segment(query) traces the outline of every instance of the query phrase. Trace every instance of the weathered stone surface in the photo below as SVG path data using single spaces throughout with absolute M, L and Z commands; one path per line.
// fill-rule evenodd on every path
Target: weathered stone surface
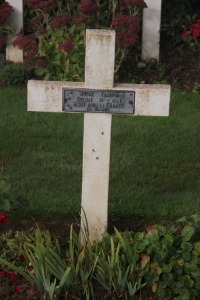
M 161 13 L 161 1 L 163 0 L 145 0 L 145 1 L 148 7 L 143 10 L 143 15 L 142 36 L 142 57 L 147 60 L 150 59 L 155 59 L 159 61 L 160 43 L 160 35 Z
M 63 112 L 62 104 L 63 96 L 63 88 L 70 89 L 83 89 L 87 90 L 96 89 L 114 91 L 135 92 L 135 115 L 154 116 L 169 116 L 170 86 L 166 85 L 145 85 L 123 84 L 113 84 L 115 51 L 115 31 L 88 30 L 86 33 L 86 52 L 85 79 L 85 83 L 73 82 L 43 81 L 38 81 L 30 80 L 28 83 L 28 111 L 47 112 Z M 89 229 L 89 236 L 90 240 L 100 239 L 107 226 L 108 204 L 109 178 L 110 156 L 111 130 L 112 113 L 84 113 L 84 130 L 83 153 L 83 165 L 81 225 L 83 239 L 84 238 L 85 230 Z
M 111 90 L 135 91 L 135 115 L 148 116 L 169 116 L 169 107 L 171 88 L 169 85 L 155 84 L 152 85 L 148 84 L 116 84 L 111 88 L 108 89 Z M 30 80 L 28 83 L 28 110 L 31 111 L 56 112 L 62 112 L 62 88 L 86 88 L 84 83 L 74 82 L 61 82 L 57 81 L 53 82 L 45 81 L 38 81 Z
M 12 6 L 13 10 L 13 11 L 10 17 L 10 20 L 12 24 L 15 28 L 15 36 L 23 30 L 23 0 L 8 0 L 7 2 Z M 15 47 L 11 44 L 12 40 L 16 37 L 13 37 L 9 42 L 7 45 L 6 50 L 6 60 L 8 60 L 12 61 L 16 63 L 21 62 L 23 62 L 23 50 L 19 49 L 17 48 L 19 47 Z

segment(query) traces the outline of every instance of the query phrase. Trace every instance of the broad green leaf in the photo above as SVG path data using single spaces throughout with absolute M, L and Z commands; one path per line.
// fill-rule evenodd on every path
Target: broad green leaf
M 195 232 L 195 228 L 191 225 L 185 225 L 181 233 L 182 238 L 183 236 L 183 241 L 189 241 Z

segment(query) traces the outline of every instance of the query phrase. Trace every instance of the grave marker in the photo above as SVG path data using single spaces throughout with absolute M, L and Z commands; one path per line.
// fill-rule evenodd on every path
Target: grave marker
M 7 2 L 12 6 L 13 10 L 13 11 L 10 17 L 11 24 L 15 27 L 16 31 L 16 35 L 20 33 L 23 29 L 23 0 L 8 0 Z M 16 36 L 12 38 L 9 44 L 7 44 L 6 51 L 6 60 L 9 60 L 17 63 L 18 62 L 23 62 L 23 50 L 19 49 L 19 48 L 12 45 L 11 43 Z
M 148 7 L 143 10 L 143 16 L 142 37 L 142 55 L 143 59 L 147 60 L 150 59 L 155 59 L 159 62 L 160 36 L 161 14 L 161 1 L 163 0 L 145 0 L 147 6 Z
M 91 241 L 95 239 L 100 239 L 107 226 L 109 173 L 110 159 L 111 127 L 112 113 L 135 115 L 160 116 L 169 116 L 170 86 L 166 85 L 149 85 L 117 84 L 113 85 L 114 79 L 115 37 L 115 32 L 112 30 L 86 30 L 86 37 L 85 78 L 85 82 L 36 81 L 32 80 L 28 81 L 28 111 L 51 112 L 77 112 L 79 108 L 84 114 L 83 164 L 81 225 L 82 231 L 88 226 L 89 234 Z

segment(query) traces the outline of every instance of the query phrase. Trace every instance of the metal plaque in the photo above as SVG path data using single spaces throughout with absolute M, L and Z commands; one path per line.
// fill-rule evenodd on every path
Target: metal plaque
M 106 113 L 132 114 L 133 114 L 135 107 L 135 92 L 133 91 L 128 92 L 112 90 L 103 90 L 81 89 L 67 89 L 63 88 L 63 100 L 62 111 L 73 112 L 83 112 Z

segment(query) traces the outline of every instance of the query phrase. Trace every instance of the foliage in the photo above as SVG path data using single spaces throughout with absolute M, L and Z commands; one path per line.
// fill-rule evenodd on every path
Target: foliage
M 58 242 L 52 239 L 48 231 L 43 231 L 36 227 L 35 234 L 21 235 L 20 243 L 15 240 L 4 237 L 4 242 L 8 248 L 18 249 L 18 253 L 24 254 L 23 264 L 16 263 L 16 257 L 12 258 L 5 254 L 0 258 L 0 262 L 3 268 L 7 267 L 17 272 L 35 285 L 42 294 L 44 299 L 74 299 L 83 296 L 87 299 L 128 299 L 132 299 L 146 284 L 159 299 L 192 300 L 198 299 L 200 288 L 200 215 L 195 214 L 188 218 L 184 217 L 173 223 L 165 225 L 152 225 L 142 232 L 126 232 L 121 233 L 116 229 L 114 235 L 104 234 L 101 242 L 90 242 L 88 237 L 82 242 L 80 235 L 76 234 L 71 226 L 70 235 L 66 254 L 59 246 Z
M 189 29 L 185 28 L 185 30 L 181 35 L 182 38 L 189 46 L 191 49 L 199 51 L 200 49 L 200 21 L 199 19 L 196 23 L 190 24 Z
M 2 70 L 7 64 L 11 64 L 12 62 L 11 61 L 7 61 L 5 55 L 4 54 L 0 54 L 0 70 Z
M 131 45 L 135 45 L 139 38 L 140 20 L 139 16 L 142 9 L 147 6 L 143 0 L 134 1 L 130 0 L 126 0 L 119 2 L 117 0 L 109 1 L 108 0 L 100 1 L 85 0 L 79 1 L 56 1 L 52 0 L 46 1 L 34 1 L 26 0 L 26 15 L 30 18 L 30 23 L 26 27 L 28 32 L 26 36 L 19 35 L 13 43 L 25 51 L 25 60 L 33 62 L 37 75 L 42 76 L 46 79 L 63 80 L 83 80 L 84 58 L 84 40 L 86 28 L 111 28 L 116 30 L 117 44 L 118 47 L 116 55 L 117 59 L 116 67 L 116 71 L 118 70 Z M 26 22 L 29 22 L 27 17 Z
M 162 9 L 161 28 L 162 36 L 161 34 L 161 39 L 164 45 L 166 40 L 170 41 L 173 44 L 179 44 L 181 41 L 180 33 L 182 32 L 184 26 L 188 27 L 187 26 L 193 22 L 198 20 L 200 11 L 199 2 L 198 0 L 184 0 L 186 1 L 173 0 L 167 1 L 169 0 L 163 0 L 162 3 Z
M 141 241 L 138 245 L 138 251 L 142 251 L 142 263 L 144 267 L 144 278 L 148 285 L 157 296 L 161 298 L 172 298 L 177 300 L 186 299 L 184 300 L 197 299 L 200 293 L 200 283 L 199 279 L 200 271 L 200 262 L 199 258 L 200 250 L 200 215 L 193 215 L 189 218 L 181 218 L 174 224 L 168 227 L 159 225 L 147 228 L 147 232 Z
M 0 177 L 0 212 L 9 212 L 11 208 L 11 203 L 12 201 L 10 193 L 9 195 L 10 186 L 5 179 L 2 174 L 2 172 L 1 170 Z M 0 223 L 3 223 L 3 222 L 0 221 Z M 6 222 L 8 221 L 4 222 L 4 223 L 8 223 Z M 5 218 L 4 220 L 6 220 Z
M 128 232 L 121 234 L 116 228 L 114 236 L 110 236 L 109 234 L 105 234 L 101 244 L 102 249 L 97 264 L 97 268 L 96 272 L 95 277 L 98 283 L 104 288 L 105 292 L 101 290 L 101 295 L 104 295 L 102 299 L 131 299 L 147 284 L 142 282 L 142 277 L 140 272 L 139 261 L 139 254 L 136 249 L 134 239 L 134 235 Z
M 7 86 L 14 85 L 20 85 L 26 83 L 29 78 L 30 78 L 31 74 L 31 70 L 30 70 L 28 65 L 23 63 L 13 63 L 9 62 L 11 63 L 6 63 L 4 67 L 0 70 L 0 80 L 4 82 Z
M 10 24 L 9 20 L 9 16 L 10 16 L 12 12 L 12 8 L 8 2 L 6 1 L 1 3 L 0 4 L 0 49 L 6 44 L 9 35 L 14 33 L 15 32 L 15 28 Z
M 0 261 L 3 268 L 8 267 L 27 279 L 30 283 L 35 285 L 42 294 L 43 299 L 66 299 L 71 299 L 83 297 L 86 299 L 94 299 L 98 295 L 104 295 L 104 299 L 115 299 L 124 298 L 131 299 L 139 290 L 143 288 L 144 284 L 141 284 L 141 279 L 138 275 L 138 269 L 137 264 L 138 256 L 135 251 L 131 249 L 132 240 L 124 239 L 122 235 L 117 231 L 114 237 L 107 235 L 104 236 L 102 244 L 98 242 L 90 243 L 89 238 L 81 243 L 81 237 L 74 232 L 71 227 L 70 237 L 66 254 L 61 253 L 60 247 L 56 241 L 53 243 L 48 231 L 42 231 L 38 228 L 35 229 L 35 237 L 31 236 L 23 237 L 24 241 L 21 239 L 21 244 L 15 245 L 14 248 L 18 247 L 18 253 L 22 253 L 25 259 L 22 266 L 16 265 L 16 260 L 1 256 Z M 5 238 L 7 245 L 13 246 L 13 239 L 10 244 L 9 238 Z M 107 265 L 109 273 L 102 272 Z M 131 253 L 135 253 L 133 257 Z M 112 277 L 109 276 L 112 272 Z

